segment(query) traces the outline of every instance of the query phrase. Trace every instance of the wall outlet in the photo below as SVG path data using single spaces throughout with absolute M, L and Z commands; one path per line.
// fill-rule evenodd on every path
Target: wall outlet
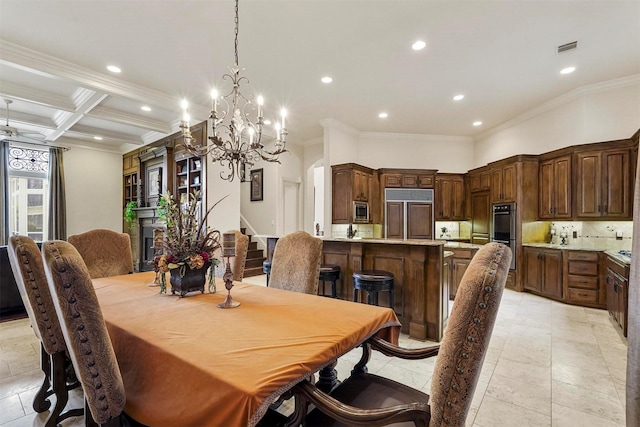
M 623 238 L 623 231 L 619 229 L 615 230 L 616 240 L 622 240 Z
M 578 236 L 577 231 L 573 231 L 572 236 L 573 238 L 577 238 Z

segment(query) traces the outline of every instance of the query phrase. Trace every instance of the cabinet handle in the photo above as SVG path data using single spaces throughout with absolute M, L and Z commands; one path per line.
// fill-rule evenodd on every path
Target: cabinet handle
M 588 295 L 587 294 L 579 293 L 577 294 L 582 297 L 587 297 Z

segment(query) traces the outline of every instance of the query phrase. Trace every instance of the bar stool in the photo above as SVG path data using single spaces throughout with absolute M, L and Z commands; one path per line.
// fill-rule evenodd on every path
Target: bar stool
M 267 260 L 263 261 L 263 271 L 266 275 L 266 285 L 268 288 L 269 284 L 269 281 L 271 269 L 271 260 Z
M 393 310 L 394 304 L 394 277 L 392 273 L 381 270 L 363 270 L 353 272 L 354 290 L 353 302 L 357 302 L 358 300 L 359 291 L 367 291 L 367 303 L 369 304 L 378 305 L 378 292 L 389 292 L 389 298 L 390 306 Z
M 329 296 L 332 298 L 337 298 L 336 282 L 340 279 L 340 266 L 335 264 L 322 264 L 320 268 L 319 279 L 322 283 L 322 296 Z M 326 295 L 324 290 L 324 286 L 327 281 L 331 281 L 331 295 Z

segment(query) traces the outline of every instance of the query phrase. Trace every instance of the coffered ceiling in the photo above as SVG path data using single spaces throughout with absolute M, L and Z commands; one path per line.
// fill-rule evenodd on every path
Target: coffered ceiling
M 288 110 L 289 141 L 297 144 L 322 135 L 321 119 L 332 118 L 361 131 L 464 136 L 473 137 L 543 103 L 583 86 L 614 79 L 636 78 L 640 71 L 640 1 L 512 1 L 240 0 L 239 62 L 253 90 L 264 95 L 267 119 L 285 106 Z M 222 76 L 233 62 L 233 32 L 234 2 L 227 0 L 0 0 L 0 97 L 12 100 L 9 124 L 23 135 L 56 143 L 122 151 L 151 142 L 177 130 L 181 98 L 188 97 L 194 122 L 207 119 L 210 103 L 208 95 L 212 86 L 222 87 Z M 577 40 L 578 48 L 558 54 L 557 46 Z M 415 40 L 425 40 L 426 48 L 417 52 L 410 48 Z M 113 63 L 123 71 L 112 75 L 105 67 Z M 560 69 L 575 65 L 576 72 L 561 76 Z M 319 79 L 331 75 L 333 82 L 325 85 Z M 454 94 L 465 94 L 462 101 L 453 101 Z M 377 118 L 382 111 L 389 113 L 386 119 Z M 152 108 L 149 112 L 141 111 L 143 104 Z M 4 125 L 7 111 L 0 110 Z

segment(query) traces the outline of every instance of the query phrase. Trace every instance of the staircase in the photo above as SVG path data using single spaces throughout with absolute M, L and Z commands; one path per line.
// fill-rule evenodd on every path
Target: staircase
M 249 239 L 249 243 L 247 256 L 244 273 L 244 277 L 249 277 L 256 276 L 264 274 L 263 269 L 263 262 L 265 259 L 263 250 L 257 249 L 257 242 L 252 241 L 252 236 L 248 235 Z M 241 228 L 241 232 L 246 235 L 246 228 Z

